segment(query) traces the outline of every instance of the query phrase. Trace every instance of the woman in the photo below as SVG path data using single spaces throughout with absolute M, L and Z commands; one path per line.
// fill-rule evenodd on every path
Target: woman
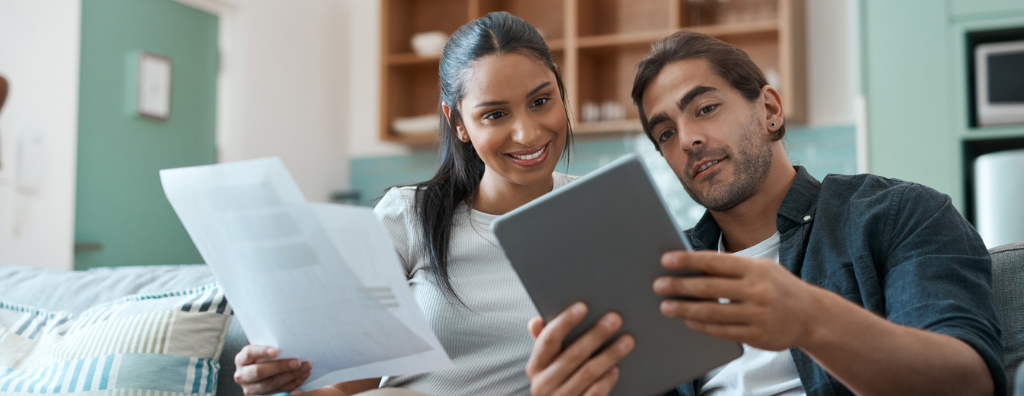
M 505 12 L 496 12 L 465 25 L 451 36 L 440 59 L 440 108 L 441 166 L 432 179 L 414 186 L 390 189 L 375 210 L 394 242 L 416 300 L 456 367 L 450 370 L 389 378 L 382 384 L 437 395 L 522 394 L 547 394 L 556 391 L 579 395 L 588 390 L 606 394 L 618 377 L 613 365 L 632 348 L 632 338 L 625 336 L 615 346 L 588 360 L 621 324 L 617 315 L 609 314 L 607 326 L 597 326 L 562 354 L 560 345 L 565 335 L 586 314 L 582 304 L 571 309 L 545 327 L 490 229 L 491 220 L 571 181 L 572 177 L 553 172 L 561 153 L 565 152 L 571 137 L 564 87 L 547 45 L 533 26 Z M 307 378 L 310 366 L 293 359 L 256 363 L 276 356 L 276 350 L 250 345 L 237 356 L 239 369 L 235 377 L 247 394 L 292 391 Z M 321 388 L 317 393 L 350 394 L 377 387 L 379 378 Z M 523 324 L 529 322 L 529 332 L 523 330 Z

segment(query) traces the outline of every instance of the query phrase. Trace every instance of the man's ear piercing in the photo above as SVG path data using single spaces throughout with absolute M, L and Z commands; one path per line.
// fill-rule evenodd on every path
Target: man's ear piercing
M 773 121 L 770 125 L 772 126 L 770 127 L 775 127 L 776 125 L 775 121 L 774 123 Z

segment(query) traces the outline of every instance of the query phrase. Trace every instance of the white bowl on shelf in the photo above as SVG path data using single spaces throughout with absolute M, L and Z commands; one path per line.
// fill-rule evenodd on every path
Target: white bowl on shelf
M 447 42 L 449 36 L 443 32 L 439 31 L 429 31 L 414 34 L 411 39 L 411 46 L 414 52 L 420 56 L 435 56 L 441 54 Z
M 425 115 L 410 117 L 399 117 L 392 120 L 391 125 L 391 129 L 394 133 L 402 135 L 423 135 L 436 134 L 439 130 L 440 122 L 437 114 L 427 114 Z

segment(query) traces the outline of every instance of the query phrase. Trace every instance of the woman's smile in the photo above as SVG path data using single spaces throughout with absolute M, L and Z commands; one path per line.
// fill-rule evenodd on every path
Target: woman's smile
M 533 167 L 542 164 L 547 160 L 551 141 L 549 141 L 541 146 L 531 149 L 509 153 L 505 155 L 510 158 L 512 162 L 520 166 L 527 167 Z

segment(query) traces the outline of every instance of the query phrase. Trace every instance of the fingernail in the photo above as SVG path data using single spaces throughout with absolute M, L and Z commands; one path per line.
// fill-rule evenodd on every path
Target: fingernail
M 602 322 L 606 328 L 611 329 L 616 328 L 619 324 L 619 320 L 618 315 L 608 314 L 603 320 Z
M 662 291 L 666 289 L 668 289 L 670 280 L 666 277 L 660 277 L 655 280 L 654 287 L 655 291 Z
M 297 359 L 292 359 L 289 364 L 290 368 L 294 369 L 298 369 L 299 368 L 301 364 Z
M 633 349 L 634 345 L 634 341 L 632 337 L 627 337 L 623 336 L 618 342 L 618 347 L 621 352 L 628 352 Z
M 669 300 L 663 300 L 660 305 L 660 310 L 663 314 L 664 315 L 669 315 L 671 314 L 673 310 L 674 302 Z
M 572 309 L 573 314 L 577 315 L 581 315 L 585 313 L 586 309 L 586 308 L 585 304 L 581 302 L 576 302 L 578 303 L 575 303 Z
M 619 373 L 619 369 L 616 365 L 616 367 L 613 367 L 611 370 L 612 375 L 618 375 Z

